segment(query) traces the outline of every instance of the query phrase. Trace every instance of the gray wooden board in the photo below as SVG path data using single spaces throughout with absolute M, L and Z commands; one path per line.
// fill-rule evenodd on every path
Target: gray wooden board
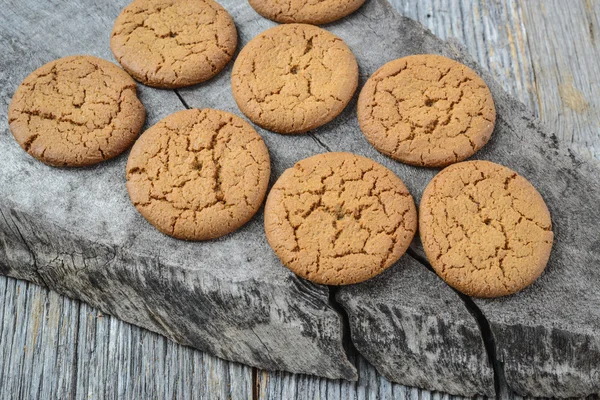
M 215 398 L 252 399 L 252 372 L 250 367 L 226 361 L 174 343 L 164 337 L 103 314 L 84 303 L 76 302 L 36 285 L 3 277 L 0 295 L 4 307 L 0 317 L 0 399 L 182 399 Z
M 410 360 L 400 372 L 386 376 L 404 384 L 465 395 L 481 394 L 494 395 L 493 373 L 486 354 L 480 330 L 475 320 L 456 295 L 433 274 L 427 273 L 424 266 L 405 260 L 423 273 L 398 277 L 411 279 L 408 285 L 417 295 L 411 305 L 403 309 L 407 340 L 404 345 L 413 341 L 418 350 L 410 351 Z M 349 45 L 356 57 L 360 68 L 360 85 L 375 70 L 402 48 L 409 54 L 421 52 L 429 46 L 434 46 L 441 41 L 419 28 L 409 27 L 408 32 L 415 28 L 416 39 L 400 29 L 404 23 L 385 1 L 371 0 L 349 18 L 327 25 L 327 29 L 338 35 Z M 316 152 L 324 152 L 333 149 L 340 151 L 351 151 L 368 156 L 398 171 L 398 164 L 380 155 L 364 139 L 358 127 L 354 99 L 343 113 L 332 122 L 306 136 L 281 135 L 256 127 L 268 146 L 275 163 L 275 177 L 281 174 L 280 166 L 286 168 L 305 156 L 296 150 L 289 151 L 303 145 L 299 140 L 313 138 L 321 147 Z M 230 89 L 230 66 L 217 77 L 201 86 L 177 90 L 189 107 L 223 109 L 230 112 L 239 113 Z M 253 36 L 277 24 L 261 17 L 250 9 L 247 3 L 236 1 L 221 1 L 222 5 L 231 13 L 237 23 L 241 49 Z M 418 169 L 403 169 L 400 175 L 410 188 L 420 185 L 417 181 L 430 178 Z M 351 313 L 350 324 L 361 324 L 361 316 L 369 315 L 369 309 L 360 309 L 359 313 Z M 395 336 L 398 325 L 380 333 L 384 342 Z M 399 349 L 394 352 L 382 345 L 380 350 L 400 359 L 407 355 Z M 427 335 L 421 334 L 428 329 L 427 324 L 436 324 L 430 320 L 438 320 L 439 326 L 432 326 Z M 371 354 L 363 351 L 363 355 L 371 361 L 377 361 Z M 435 298 L 429 294 L 434 286 L 438 292 Z M 446 329 L 445 321 L 452 321 L 452 328 Z M 388 318 L 389 315 L 378 313 L 377 318 Z M 431 314 L 423 317 L 422 310 Z M 411 324 L 416 327 L 409 332 Z
M 359 373 L 359 378 L 357 382 L 339 381 L 334 381 L 323 378 L 280 372 L 258 372 L 258 399 L 263 400 L 298 399 L 312 400 L 317 399 L 364 400 L 382 400 L 399 399 L 422 400 L 456 400 L 465 398 L 437 392 L 433 392 L 422 389 L 392 383 L 378 373 L 376 369 L 362 357 L 356 353 L 350 352 L 349 357 L 354 361 Z M 481 400 L 486 397 L 476 396 L 471 400 Z
M 597 76 L 594 72 L 598 67 L 598 46 L 596 41 L 598 29 L 598 1 L 557 1 L 533 0 L 525 2 L 512 1 L 428 0 L 393 0 L 392 4 L 402 13 L 421 22 L 441 38 L 458 37 L 465 44 L 477 61 L 491 71 L 495 78 L 501 82 L 505 88 L 551 125 L 559 121 L 568 129 L 556 129 L 557 139 L 585 156 L 597 154 L 600 147 L 600 138 L 597 133 L 599 116 L 598 107 L 593 104 L 600 94 Z M 418 398 L 430 396 L 416 391 L 408 392 L 384 379 L 365 381 L 361 398 Z M 267 375 L 263 378 L 263 385 L 273 398 L 281 398 L 281 394 L 291 393 L 285 388 L 298 386 L 293 384 L 294 374 Z M 314 398 L 313 390 L 293 392 L 297 398 L 308 399 Z M 575 60 L 569 58 L 574 46 L 578 48 L 579 57 Z M 501 398 L 515 398 L 504 387 Z M 359 375 L 368 374 L 368 369 L 364 369 L 358 363 Z M 590 132 L 586 141 L 580 132 Z M 280 383 L 285 378 L 286 386 Z
M 598 77 L 600 73 L 600 3 L 596 0 L 576 1 L 570 2 L 567 8 L 562 0 L 523 2 L 523 18 L 528 27 L 527 37 L 534 71 L 534 83 L 540 118 L 558 133 L 562 143 L 585 156 L 600 159 L 599 129 L 600 125 L 600 99 L 598 95 L 600 88 Z
M 495 396 L 493 372 L 483 349 L 482 334 L 475 320 L 456 293 L 450 290 L 435 274 L 411 257 L 403 257 L 397 264 L 380 275 L 360 285 L 339 291 L 337 298 L 347 310 L 353 343 L 361 354 L 376 367 L 381 374 L 390 380 L 407 385 L 469 396 L 480 394 Z M 422 297 L 427 297 L 429 301 L 423 301 Z
M 417 23 L 408 19 L 386 18 L 386 13 L 394 13 L 391 7 L 376 8 L 376 2 L 370 2 L 358 10 L 385 32 L 395 31 L 402 40 L 387 42 L 382 38 L 371 45 L 365 58 L 374 59 L 377 52 L 391 60 L 409 54 L 424 52 L 448 55 L 474 68 L 486 81 L 492 92 L 498 113 L 496 128 L 491 140 L 475 157 L 498 162 L 515 170 L 534 183 L 546 201 L 553 217 L 555 243 L 549 264 L 544 275 L 529 288 L 515 295 L 493 300 L 475 300 L 490 324 L 498 358 L 509 386 L 519 394 L 541 396 L 581 396 L 600 392 L 600 293 L 597 289 L 600 281 L 600 239 L 598 234 L 600 197 L 599 164 L 593 161 L 583 161 L 571 151 L 559 146 L 555 135 L 530 114 L 521 103 L 511 97 L 456 43 L 447 44 L 420 32 Z M 364 137 L 330 129 L 324 129 L 316 135 L 332 150 L 345 149 L 377 159 L 401 176 L 417 200 L 435 171 L 419 169 L 385 159 L 364 145 Z M 379 302 L 373 300 L 373 294 L 393 290 L 392 280 L 379 280 L 341 289 L 338 298 L 351 315 L 356 308 L 347 300 L 362 304 L 360 316 L 367 320 L 371 318 L 384 326 L 392 324 L 392 319 L 375 317 L 382 305 L 392 306 L 402 302 L 402 295 L 391 296 Z M 374 364 L 391 379 L 402 383 L 407 373 L 401 368 L 394 368 L 392 359 L 384 356 L 398 341 L 397 337 L 389 336 L 389 346 L 383 346 L 353 335 L 353 343 L 365 343 L 359 350 L 367 359 L 382 361 Z M 362 72 L 368 75 L 374 72 L 367 63 L 361 63 Z M 373 313 L 366 311 L 365 303 L 372 302 Z M 356 52 L 357 47 L 348 39 L 350 46 Z M 368 357 L 371 353 L 379 354 L 380 358 Z M 413 246 L 419 251 L 417 240 Z
M 4 243 L 0 252 L 1 273 L 36 282 L 68 296 L 80 299 L 124 320 L 165 335 L 178 342 L 204 350 L 220 357 L 266 368 L 311 373 L 333 378 L 356 379 L 356 370 L 346 359 L 342 347 L 342 321 L 338 313 L 329 305 L 328 289 L 302 281 L 281 265 L 266 243 L 260 214 L 239 231 L 222 239 L 198 244 L 168 238 L 151 227 L 133 208 L 126 193 L 124 171 L 125 155 L 92 168 L 74 169 L 50 168 L 36 161 L 21 150 L 8 131 L 7 121 L 3 118 L 0 137 L 3 160 L 0 171 L 4 191 L 0 204 L 0 238 Z M 7 105 L 19 82 L 36 67 L 52 59 L 69 54 L 89 53 L 111 59 L 108 43 L 112 23 L 126 2 L 104 2 L 88 1 L 57 3 L 30 1 L 12 1 L 0 11 L 11 24 L 3 29 L 2 100 Z M 140 86 L 141 98 L 149 112 L 147 126 L 183 106 L 175 93 Z M 274 152 L 273 168 L 276 174 L 294 162 L 319 150 L 317 145 L 308 135 L 297 139 L 298 148 Z
M 508 42 L 504 47 L 514 46 L 518 50 L 510 56 L 506 56 L 507 52 L 502 49 L 498 50 L 493 54 L 482 47 L 482 43 L 488 42 L 493 44 L 498 39 L 494 36 L 496 27 L 493 22 L 499 22 L 501 34 L 515 30 L 518 38 L 522 28 L 519 24 L 519 18 L 520 8 L 515 6 L 514 2 L 509 2 L 507 6 L 501 3 L 493 4 L 475 4 L 451 1 L 427 1 L 423 2 L 407 1 L 405 5 L 399 4 L 400 8 L 415 17 L 420 19 L 433 27 L 438 35 L 452 34 L 461 38 L 479 56 L 478 61 L 495 72 L 495 76 L 500 77 L 506 87 L 516 93 L 528 104 L 535 104 L 536 100 L 530 85 L 531 81 L 531 72 L 528 60 L 523 61 L 521 55 L 523 48 L 523 39 Z M 397 385 L 390 386 L 382 377 L 377 379 L 369 380 L 372 384 L 366 388 L 359 383 L 358 391 L 353 392 L 371 397 L 376 396 L 389 397 L 392 393 L 396 395 L 408 393 L 398 389 Z M 293 382 L 296 378 L 308 383 L 312 379 L 317 382 L 324 382 L 320 379 L 283 374 L 275 374 L 269 379 L 270 374 L 266 373 L 259 377 L 267 388 L 275 382 L 275 388 L 290 387 L 296 386 Z M 509 18 L 507 24 L 514 23 L 515 28 L 507 26 L 506 31 L 501 28 L 507 19 L 494 20 L 493 18 L 501 17 L 505 14 L 517 19 L 516 21 Z M 536 2 L 527 2 L 530 7 L 530 15 L 536 16 L 540 13 L 531 11 L 536 9 Z M 362 370 L 366 363 L 358 361 L 358 367 L 364 374 L 369 375 L 369 369 Z M 282 375 L 288 381 L 288 385 L 276 385 Z M 507 80 L 502 69 L 503 65 L 510 69 Z M 332 390 L 327 392 L 333 396 L 340 391 Z M 588 108 L 586 112 L 593 116 L 593 108 Z M 303 384 L 302 388 L 315 387 L 310 384 Z M 490 10 L 498 12 L 490 18 Z M 118 337 L 113 336 L 110 340 L 119 341 Z M 569 104 L 580 104 L 572 100 Z M 555 12 L 549 15 L 563 15 Z M 575 92 L 562 90 L 567 94 Z M 425 17 L 431 13 L 432 18 Z M 483 24 L 479 24 L 478 16 Z M 300 396 L 302 392 L 294 392 Z M 326 386 L 331 387 L 330 381 Z M 472 17 L 475 23 L 470 22 Z M 322 383 L 319 387 L 325 387 Z M 460 26 L 462 20 L 462 31 Z M 579 5 L 584 3 L 579 1 Z M 143 99 L 147 105 L 147 100 Z M 416 392 L 412 392 L 414 397 Z

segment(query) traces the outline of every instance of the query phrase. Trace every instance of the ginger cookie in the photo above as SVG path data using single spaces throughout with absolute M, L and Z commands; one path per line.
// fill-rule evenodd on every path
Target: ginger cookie
M 439 276 L 450 285 L 465 294 L 478 297 L 496 297 L 512 294 L 528 286 L 540 276 L 548 261 L 553 241 L 551 217 L 544 201 L 539 193 L 527 180 L 508 168 L 488 161 L 469 161 L 453 165 L 441 171 L 426 187 L 420 205 L 419 230 L 426 256 Z
M 357 109 L 360 128 L 368 140 L 377 150 L 399 161 L 416 166 L 441 167 L 466 159 L 483 147 L 491 137 L 495 125 L 496 113 L 491 93 L 485 83 L 475 72 L 464 65 L 448 58 L 436 55 L 414 55 L 391 61 L 376 71 L 366 83 L 359 96 Z
M 9 126 L 14 137 L 24 150 L 37 159 L 51 166 L 88 166 L 115 157 L 131 146 L 142 128 L 145 120 L 145 108 L 136 96 L 136 84 L 126 72 L 112 63 L 92 56 L 71 56 L 52 61 L 37 69 L 24 80 L 15 92 L 8 111 Z
M 171 114 L 143 133 L 133 147 L 126 167 L 127 187 L 131 200 L 139 212 L 160 231 L 175 238 L 190 240 L 206 240 L 216 238 L 234 231 L 249 221 L 259 208 L 265 196 L 270 176 L 270 162 L 268 150 L 259 134 L 246 122 L 233 114 L 213 109 L 190 109 Z
M 318 127 L 332 120 L 341 113 L 352 97 L 358 85 L 358 67 L 354 55 L 342 40 L 329 32 L 311 25 L 301 24 L 289 24 L 275 27 L 264 32 L 253 39 L 242 49 L 234 64 L 232 75 L 232 88 L 234 97 L 241 111 L 254 122 L 264 128 L 280 133 L 301 133 Z
M 162 88 L 177 88 L 196 84 L 207 80 L 218 74 L 227 64 L 234 54 L 237 44 L 237 31 L 233 20 L 226 10 L 213 0 L 135 0 L 121 12 L 115 23 L 111 37 L 110 45 L 116 59 L 135 79 L 147 85 Z
M 292 271 L 302 277 L 319 284 L 340 285 L 357 283 L 377 275 L 392 265 L 404 254 L 412 240 L 417 228 L 417 214 L 413 199 L 403 182 L 391 171 L 370 159 L 348 153 L 339 152 L 316 155 L 300 161 L 281 175 L 270 192 L 265 205 L 265 229 L 268 242 L 282 262 Z
M 264 17 L 280 23 L 304 23 L 317 25 L 329 23 L 342 18 L 354 12 L 363 4 L 365 0 L 322 0 L 318 1 L 310 0 L 249 0 L 249 4 L 261 15 Z

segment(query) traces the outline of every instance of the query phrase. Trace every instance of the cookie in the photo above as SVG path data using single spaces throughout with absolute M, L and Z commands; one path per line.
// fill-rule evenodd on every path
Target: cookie
M 403 182 L 391 171 L 370 159 L 348 153 L 339 152 L 316 155 L 300 161 L 281 175 L 270 192 L 265 205 L 265 229 L 268 242 L 282 262 L 297 275 L 319 284 L 340 285 L 357 283 L 378 275 L 397 261 L 407 249 L 417 229 L 417 216 L 414 201 Z
M 171 114 L 143 133 L 133 147 L 126 167 L 127 187 L 131 200 L 139 212 L 160 231 L 175 238 L 190 240 L 206 240 L 220 237 L 241 227 L 257 212 L 265 196 L 270 176 L 270 163 L 268 151 L 261 137 L 248 123 L 233 114 L 213 109 L 190 109 Z
M 311 25 L 301 24 L 289 24 L 275 27 L 264 32 L 253 39 L 242 49 L 234 64 L 232 75 L 232 88 L 234 97 L 241 111 L 251 120 L 264 128 L 280 133 L 302 133 L 328 123 L 341 113 L 352 97 L 358 85 L 358 67 L 354 55 L 342 40 L 329 32 Z
M 322 0 L 318 1 L 304 0 L 249 0 L 249 4 L 260 14 L 264 17 L 280 23 L 304 23 L 317 25 L 329 23 L 342 18 L 354 12 L 363 4 L 365 0 Z
M 441 167 L 466 159 L 483 147 L 491 137 L 495 125 L 496 113 L 491 93 L 485 83 L 475 72 L 464 65 L 448 58 L 436 55 L 414 55 L 391 61 L 376 71 L 366 83 L 359 96 L 357 109 L 360 128 L 368 140 L 377 150 L 399 161 L 416 166 Z
M 177 88 L 196 84 L 207 80 L 218 74 L 232 58 L 237 45 L 237 32 L 234 22 L 226 10 L 213 0 L 135 0 L 121 12 L 115 22 L 110 41 L 112 52 L 121 65 L 137 80 L 150 86 L 162 88 Z
M 92 165 L 119 155 L 134 142 L 143 126 L 145 119 L 145 108 L 136 96 L 136 85 L 132 78 L 123 70 L 110 62 L 91 56 L 71 56 L 52 61 L 37 69 L 24 80 L 15 92 L 8 110 L 8 117 L 10 129 L 16 140 L 27 153 L 50 166 L 66 166 L 75 167 Z
M 553 241 L 552 224 L 550 214 L 542 197 L 527 180 L 508 168 L 488 161 L 469 161 L 453 165 L 441 171 L 428 185 L 421 200 L 419 225 L 420 235 L 427 258 L 439 276 L 450 285 L 465 294 L 478 297 L 496 297 L 512 294 L 530 285 L 541 275 L 548 261 Z

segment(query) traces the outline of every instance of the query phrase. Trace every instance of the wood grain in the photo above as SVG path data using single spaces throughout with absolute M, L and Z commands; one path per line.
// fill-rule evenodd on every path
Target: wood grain
M 542 120 L 557 130 L 560 140 L 574 150 L 589 157 L 600 158 L 600 96 L 600 82 L 598 78 L 600 74 L 600 34 L 600 4 L 597 0 L 576 1 L 570 2 L 568 7 L 560 0 L 543 1 L 538 0 L 522 2 L 523 21 L 527 29 L 527 39 L 534 76 L 534 83 L 539 113 Z
M 68 299 L 26 282 L 0 276 L 0 333 L 0 398 L 45 398 L 118 398 L 252 398 L 252 373 L 249 367 L 227 362 L 173 343 L 160 336 L 106 316 L 82 303 Z M 581 153 L 598 157 L 600 153 L 598 102 L 600 97 L 598 66 L 599 16 L 597 1 L 553 1 L 531 0 L 526 2 L 508 1 L 391 0 L 395 7 L 404 14 L 422 22 L 442 39 L 453 35 L 463 42 L 478 62 L 489 69 L 504 88 L 521 100 L 551 126 L 557 126 L 559 139 Z M 378 375 L 374 369 L 359 356 L 355 356 L 360 378 L 356 384 L 285 373 L 259 372 L 259 396 L 265 399 L 292 398 L 328 398 L 385 399 L 389 398 L 438 399 L 450 397 L 392 384 Z
M 527 29 L 537 29 L 540 33 L 557 30 L 567 29 L 574 24 L 579 25 L 571 18 L 567 26 L 560 19 L 561 11 L 568 7 L 555 3 L 552 8 L 545 9 L 555 17 L 551 23 L 534 10 L 541 8 L 543 1 L 518 2 L 514 1 L 490 1 L 410 0 L 392 0 L 391 2 L 401 13 L 422 23 L 438 36 L 443 38 L 454 37 L 461 41 L 479 63 L 487 68 L 509 93 L 515 96 L 544 120 L 551 124 L 540 107 L 539 86 L 550 86 L 551 79 L 544 77 L 543 84 L 536 80 L 536 70 L 541 66 L 532 62 L 531 53 L 543 54 L 542 46 L 549 46 L 557 54 L 564 53 L 569 45 L 570 38 L 566 33 L 547 42 L 539 37 L 531 43 L 527 35 Z M 370 385 L 366 385 L 363 376 L 376 373 L 370 364 L 358 362 L 357 366 L 360 379 L 357 387 L 367 388 L 365 397 L 359 397 L 355 392 L 348 398 L 419 398 L 423 396 L 416 388 L 397 396 L 395 390 L 398 386 L 381 377 L 370 381 Z M 260 376 L 262 386 L 271 398 L 281 398 L 292 388 L 298 387 L 303 378 L 298 377 L 294 383 L 294 375 L 284 373 L 272 374 L 266 373 Z M 600 138 L 596 127 L 596 137 L 587 145 L 568 141 L 569 130 L 557 129 L 558 139 L 577 151 L 587 154 L 585 149 L 600 150 Z M 582 76 L 597 68 L 598 56 L 577 59 L 582 63 L 576 67 L 586 71 Z M 593 130 L 588 121 L 584 121 L 567 112 L 563 117 L 582 130 Z M 292 392 L 296 398 L 313 399 L 315 385 L 303 384 L 308 390 Z M 560 110 L 565 107 L 560 98 L 546 100 L 548 106 Z M 597 3 L 579 1 L 574 8 L 579 10 L 584 3 L 588 8 L 592 8 L 596 17 Z M 521 398 L 510 393 L 506 387 L 501 387 L 501 398 Z M 527 5 L 533 19 L 525 20 L 529 25 L 525 25 L 523 5 Z M 558 72 L 544 65 L 545 72 L 549 76 L 555 76 Z M 598 108 L 591 107 L 586 110 L 598 118 Z M 593 88 L 597 82 L 588 79 L 585 83 Z M 597 98 L 600 91 L 596 86 L 594 92 Z M 586 42 L 577 44 L 586 47 Z M 598 51 L 590 48 L 589 52 Z
M 164 337 L 103 314 L 84 303 L 72 300 L 28 282 L 2 277 L 0 296 L 3 308 L 0 318 L 0 399 L 148 399 L 192 399 L 203 398 L 226 399 L 252 399 L 252 371 L 250 367 L 225 361 L 193 349 L 176 344 Z
M 306 283 L 283 267 L 266 242 L 260 213 L 243 227 L 222 240 L 205 241 L 200 245 L 164 236 L 145 221 L 132 205 L 125 187 L 124 167 L 126 154 L 89 169 L 55 169 L 36 162 L 17 145 L 9 131 L 7 119 L 0 121 L 3 162 L 0 167 L 4 192 L 0 199 L 0 273 L 20 279 L 30 280 L 69 297 L 82 300 L 109 314 L 222 358 L 268 369 L 310 373 L 333 378 L 356 379 L 356 370 L 344 357 L 341 340 L 341 318 L 329 304 L 327 287 Z M 56 58 L 74 54 L 91 54 L 110 60 L 109 35 L 114 20 L 128 0 L 105 2 L 86 0 L 65 3 L 33 0 L 12 0 L 0 8 L 0 19 L 12 21 L 1 30 L 0 46 L 2 50 L 0 96 L 4 103 L 8 104 L 20 81 L 39 65 Z M 185 107 L 177 93 L 138 85 L 138 93 L 148 112 L 146 128 L 161 118 Z M 297 157 L 305 157 L 321 150 L 308 135 L 295 139 L 297 147 L 290 147 L 282 140 L 269 142 L 274 175 L 293 164 Z M 229 0 L 222 2 L 253 36 L 271 23 L 255 13 L 247 3 Z M 228 78 L 212 92 L 231 94 Z M 225 77 L 222 73 L 203 87 Z M 214 108 L 225 109 L 222 103 Z

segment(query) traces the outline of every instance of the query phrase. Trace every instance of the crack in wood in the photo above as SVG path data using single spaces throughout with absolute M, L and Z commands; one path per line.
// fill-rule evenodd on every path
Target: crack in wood
M 494 374 L 494 386 L 496 394 L 496 399 L 500 400 L 501 392 L 501 387 L 506 387 L 506 384 L 502 385 L 501 380 L 503 376 L 502 371 L 502 366 L 496 355 L 496 346 L 489 322 L 479 307 L 473 301 L 470 297 L 452 288 L 452 289 L 464 303 L 465 307 L 473 317 L 479 327 L 482 338 L 489 362 L 492 367 Z M 411 257 L 424 266 L 430 272 L 438 276 L 433 268 L 429 263 L 428 260 L 421 256 L 410 247 L 407 251 L 407 255 Z
M 183 97 L 176 88 L 173 91 L 182 104 L 186 109 L 190 109 L 193 107 L 190 107 Z

